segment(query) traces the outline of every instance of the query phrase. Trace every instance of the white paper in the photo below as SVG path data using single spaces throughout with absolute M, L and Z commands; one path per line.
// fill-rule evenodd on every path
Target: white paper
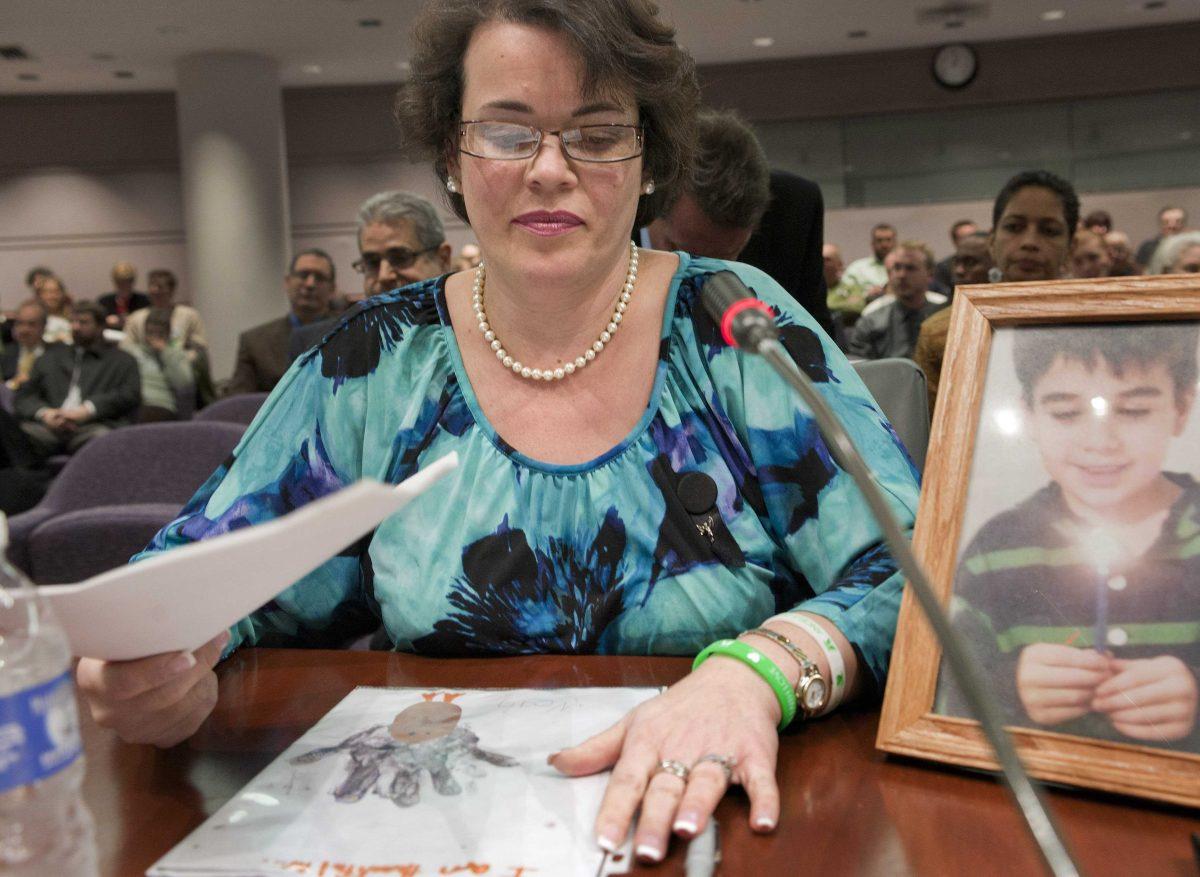
M 165 552 L 135 564 L 112 570 L 77 584 L 39 587 L 39 595 L 50 602 L 68 637 L 74 655 L 113 660 L 129 660 L 177 650 L 194 650 L 256 609 L 379 524 L 457 466 L 457 454 L 450 453 L 394 487 L 366 479 L 302 507 L 282 517 Z
M 152 877 L 181 877 L 185 875 L 249 875 L 425 877 L 482 874 L 492 877 L 589 877 L 628 870 L 627 848 L 615 868 L 593 841 L 593 824 L 609 775 L 565 778 L 546 763 L 547 755 L 580 742 L 617 722 L 626 712 L 659 692 L 652 688 L 611 688 L 466 690 L 389 689 L 358 687 L 226 804 L 146 873 Z M 407 744 L 388 732 L 393 720 L 437 710 L 454 714 L 449 702 L 461 710 L 450 734 Z M 347 783 L 353 761 L 345 741 L 374 727 L 373 735 L 359 739 L 360 766 L 382 751 L 378 776 L 352 785 L 364 794 L 357 800 L 336 801 L 333 793 Z M 435 785 L 431 763 L 442 776 L 441 791 Z M 408 789 L 407 796 L 393 794 L 398 786 Z

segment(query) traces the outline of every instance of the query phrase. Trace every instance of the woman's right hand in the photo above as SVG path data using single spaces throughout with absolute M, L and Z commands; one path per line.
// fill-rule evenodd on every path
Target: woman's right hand
M 1025 711 L 1034 722 L 1045 725 L 1052 725 L 1080 717 L 1091 711 L 1092 700 L 1097 687 L 1108 679 L 1111 674 L 1108 657 L 1093 650 L 1052 643 L 1037 643 L 1025 647 L 1019 657 L 1016 674 L 1017 691 Z
M 217 701 L 218 686 L 214 669 L 229 638 L 229 631 L 224 631 L 192 653 L 180 652 L 166 653 L 131 661 L 107 661 L 91 658 L 81 658 L 76 671 L 78 688 L 84 694 L 93 718 L 98 725 L 114 730 L 124 741 L 168 747 L 185 740 L 195 732 L 212 711 Z

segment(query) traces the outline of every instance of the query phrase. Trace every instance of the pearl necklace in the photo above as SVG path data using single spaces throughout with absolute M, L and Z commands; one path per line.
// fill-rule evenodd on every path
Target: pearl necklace
M 617 331 L 624 317 L 637 279 L 638 263 L 638 247 L 631 241 L 628 269 L 621 293 L 605 330 L 600 333 L 597 340 L 579 356 L 559 367 L 552 369 L 542 369 L 528 367 L 510 355 L 488 322 L 484 306 L 485 266 L 482 262 L 476 267 L 473 291 L 473 305 L 479 328 L 485 340 L 503 366 L 522 378 L 549 382 L 561 380 L 582 369 L 599 355 Z

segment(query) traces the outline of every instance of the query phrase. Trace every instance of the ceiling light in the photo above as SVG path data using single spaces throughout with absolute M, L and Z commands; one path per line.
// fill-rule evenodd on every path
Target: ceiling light
M 1065 18 L 1066 13 L 1065 10 L 1057 9 L 1055 10 L 1047 10 L 1041 14 L 1041 19 L 1045 21 L 1057 21 Z
M 119 79 L 133 79 L 135 74 L 131 71 L 127 70 L 118 70 L 114 72 L 114 76 Z
M 764 36 L 753 38 L 753 45 L 762 48 L 766 48 L 774 45 L 774 37 Z
M 323 68 L 319 65 L 315 64 L 306 64 L 301 67 L 301 71 L 306 74 L 320 74 Z
M 358 26 L 365 28 L 379 28 L 382 24 L 382 20 L 375 18 L 366 18 L 358 20 Z
M 847 37 L 851 39 L 856 39 L 865 38 L 869 33 L 865 30 L 852 30 L 847 33 Z

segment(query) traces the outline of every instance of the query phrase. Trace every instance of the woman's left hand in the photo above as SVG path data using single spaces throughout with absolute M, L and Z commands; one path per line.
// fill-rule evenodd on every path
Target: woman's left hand
M 618 723 L 581 744 L 551 756 L 549 762 L 565 775 L 583 776 L 614 768 L 596 820 L 596 842 L 609 852 L 621 846 L 636 811 L 641 809 L 634 840 L 635 854 L 644 861 L 660 861 L 665 854 L 672 830 L 686 838 L 700 833 L 729 786 L 721 759 L 732 765 L 732 782 L 744 786 L 750 801 L 750 825 L 754 831 L 770 832 L 779 821 L 780 801 L 775 775 L 778 747 L 779 704 L 771 688 L 749 668 L 732 659 L 716 655 L 665 692 L 635 708 Z M 659 768 L 662 761 L 678 762 L 690 770 L 686 780 Z

